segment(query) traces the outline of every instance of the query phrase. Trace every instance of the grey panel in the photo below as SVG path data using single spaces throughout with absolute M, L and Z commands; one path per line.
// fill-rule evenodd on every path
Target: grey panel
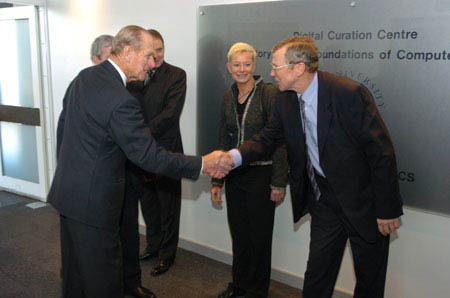
M 199 8 L 198 89 L 198 153 L 205 153 L 213 149 L 216 143 L 220 104 L 223 92 L 230 87 L 232 81 L 225 67 L 227 50 L 235 42 L 244 41 L 253 45 L 258 52 L 256 73 L 262 75 L 266 81 L 270 81 L 270 48 L 279 41 L 291 35 L 310 35 L 315 38 L 321 53 L 320 69 L 350 77 L 364 84 L 373 95 L 392 137 L 397 155 L 399 170 L 398 176 L 403 197 L 407 205 L 445 214 L 450 214 L 450 122 L 448 118 L 450 111 L 450 87 L 448 71 L 450 64 L 450 1 L 427 1 L 413 0 L 391 1 L 356 1 L 317 0 L 313 1 L 289 1 L 231 5 L 205 6 Z

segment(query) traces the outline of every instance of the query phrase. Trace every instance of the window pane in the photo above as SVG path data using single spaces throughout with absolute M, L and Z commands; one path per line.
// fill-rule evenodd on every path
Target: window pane
M 0 38 L 1 42 L 0 53 L 0 85 L 0 104 L 28 107 L 34 107 L 32 77 L 31 58 L 31 54 L 29 32 L 29 22 L 26 18 L 21 20 L 4 20 L 0 21 Z
M 36 141 L 36 127 L 14 123 L 0 122 L 0 131 L 1 139 L 3 175 L 14 178 L 32 182 L 39 183 L 38 163 L 36 150 L 37 146 Z

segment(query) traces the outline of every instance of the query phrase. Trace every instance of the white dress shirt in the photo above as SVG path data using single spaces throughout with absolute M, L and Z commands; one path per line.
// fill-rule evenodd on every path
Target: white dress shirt
M 124 86 L 126 86 L 126 82 L 127 80 L 125 73 L 121 70 L 119 66 L 110 59 L 108 59 L 108 60 L 119 73 L 122 79 Z
M 317 72 L 316 72 L 313 79 L 312 83 L 308 87 L 303 94 L 297 93 L 298 97 L 302 96 L 302 100 L 304 101 L 305 109 L 305 113 L 306 119 L 302 119 L 302 125 L 305 125 L 306 143 L 308 154 L 312 164 L 316 171 L 323 177 L 326 177 L 320 165 L 318 142 L 317 126 L 318 116 L 317 118 L 318 102 L 318 81 Z

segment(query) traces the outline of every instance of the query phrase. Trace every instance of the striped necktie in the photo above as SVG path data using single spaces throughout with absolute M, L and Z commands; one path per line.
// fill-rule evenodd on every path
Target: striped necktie
M 144 86 L 145 86 L 149 83 L 152 78 L 153 80 L 154 73 L 155 75 L 156 70 L 149 70 L 148 72 L 147 70 L 146 76 L 144 80 Z
M 299 101 L 302 119 L 302 126 L 304 135 L 304 139 L 306 148 L 306 159 L 307 173 L 311 183 L 311 185 L 313 189 L 316 200 L 319 200 L 321 194 L 320 191 L 318 184 L 316 180 L 314 169 L 308 153 L 306 139 L 306 118 L 305 107 L 305 103 L 303 100 L 301 95 L 300 94 Z

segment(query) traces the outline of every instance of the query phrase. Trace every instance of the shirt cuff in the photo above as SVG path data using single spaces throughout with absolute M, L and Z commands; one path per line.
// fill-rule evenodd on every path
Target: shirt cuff
M 284 190 L 287 188 L 283 187 L 280 187 L 272 185 L 270 185 L 272 191 L 273 190 Z
M 231 153 L 233 157 L 234 162 L 234 166 L 233 169 L 234 169 L 242 165 L 242 157 L 240 151 L 237 149 L 233 149 L 228 152 Z
M 205 176 L 207 175 L 203 174 L 203 169 L 204 161 L 203 157 L 201 158 L 202 162 L 200 171 L 200 175 L 198 176 Z

